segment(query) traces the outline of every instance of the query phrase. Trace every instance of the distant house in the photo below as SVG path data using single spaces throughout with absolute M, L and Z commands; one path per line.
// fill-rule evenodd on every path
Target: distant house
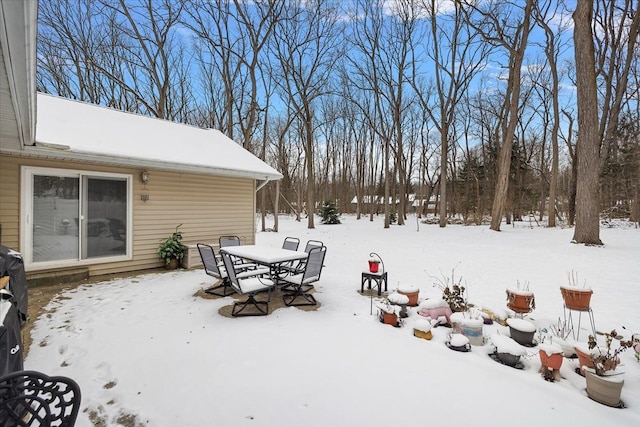
M 282 179 L 282 175 L 217 130 L 207 130 L 35 92 L 35 55 L 36 15 L 34 2 L 0 1 L 1 47 L 0 72 L 0 242 L 23 253 L 26 271 L 32 276 L 42 273 L 49 275 L 66 270 L 78 270 L 88 276 L 153 268 L 161 265 L 156 253 L 157 246 L 181 224 L 185 243 L 217 242 L 219 235 L 239 235 L 245 243 L 254 243 L 256 192 L 265 182 Z
M 414 194 L 409 194 L 407 198 L 408 204 L 411 213 L 415 213 L 421 205 L 425 207 L 424 213 L 434 213 L 436 207 L 437 197 L 433 195 L 429 201 L 425 198 L 420 198 Z M 369 206 L 373 203 L 375 211 L 382 211 L 384 202 L 384 196 L 376 196 L 366 195 L 362 197 L 361 206 L 365 212 L 369 212 Z M 357 196 L 354 196 L 351 201 L 352 209 L 354 209 L 358 201 Z M 396 207 L 399 203 L 399 199 L 395 199 Z M 393 203 L 393 201 L 390 197 L 389 203 Z

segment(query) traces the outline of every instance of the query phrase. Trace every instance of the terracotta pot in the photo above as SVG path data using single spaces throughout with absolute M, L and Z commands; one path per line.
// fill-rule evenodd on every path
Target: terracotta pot
M 172 258 L 168 264 L 166 263 L 164 264 L 164 268 L 168 270 L 174 270 L 178 268 L 179 264 L 179 260 L 174 258 Z
M 591 361 L 590 354 L 582 350 L 578 346 L 574 347 L 574 348 L 577 355 L 580 367 L 580 374 L 584 376 L 585 368 L 591 368 L 591 369 L 595 368 L 593 362 Z M 620 362 L 619 358 L 615 361 L 608 361 L 605 365 L 605 370 L 609 371 L 610 370 L 615 370 Z
M 559 370 L 562 364 L 563 360 L 563 356 L 561 353 L 547 354 L 544 350 L 540 350 L 539 353 L 540 360 L 542 365 L 550 369 Z
M 517 292 L 509 290 L 506 291 L 507 297 L 507 307 L 517 313 L 528 313 L 535 309 L 535 299 L 533 293 L 523 292 Z
M 382 321 L 384 324 L 388 324 L 393 326 L 397 326 L 398 324 L 398 319 L 396 314 L 394 313 L 389 313 L 382 311 L 381 313 Z
M 624 380 L 622 376 L 599 376 L 591 369 L 586 368 L 584 371 L 586 379 L 586 390 L 589 397 L 597 402 L 614 407 L 619 407 L 621 404 L 620 396 L 624 384 Z
M 369 271 L 372 273 L 377 273 L 379 268 L 379 264 L 381 264 L 377 261 L 369 261 Z
M 566 307 L 572 310 L 581 311 L 588 311 L 590 307 L 590 299 L 593 293 L 592 289 L 570 288 L 566 288 L 561 286 L 560 289 L 563 297 L 564 303 Z
M 413 307 L 417 306 L 418 304 L 419 291 L 410 292 L 406 292 L 401 290 L 396 291 L 400 294 L 406 295 L 409 299 L 408 306 Z

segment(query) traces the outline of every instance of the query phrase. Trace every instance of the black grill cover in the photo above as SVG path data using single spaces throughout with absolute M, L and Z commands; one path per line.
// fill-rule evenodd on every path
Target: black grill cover
M 7 288 L 13 295 L 13 302 L 16 306 L 20 320 L 23 324 L 27 319 L 28 293 L 27 283 L 23 260 L 21 254 L 7 247 L 0 245 L 0 277 L 5 276 L 10 276 L 10 280 Z
M 23 355 L 21 337 L 21 321 L 15 305 L 8 299 L 1 299 L 6 296 L 0 294 L 0 377 L 16 371 L 23 370 Z

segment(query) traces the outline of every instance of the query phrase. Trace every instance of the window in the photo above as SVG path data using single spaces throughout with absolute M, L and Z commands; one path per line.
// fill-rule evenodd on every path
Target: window
M 132 176 L 130 175 L 56 169 L 25 167 L 23 173 L 22 241 L 23 255 L 27 266 L 42 268 L 81 264 L 87 264 L 131 259 L 131 194 Z

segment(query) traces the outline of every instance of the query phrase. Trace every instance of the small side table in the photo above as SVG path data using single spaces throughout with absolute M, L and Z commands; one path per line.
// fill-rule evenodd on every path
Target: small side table
M 377 294 L 381 297 L 382 289 L 382 284 L 384 284 L 384 291 L 387 292 L 387 286 L 388 280 L 386 271 L 382 272 L 373 273 L 369 271 L 363 271 L 361 278 L 361 293 L 364 292 L 364 286 L 366 282 L 368 286 L 368 290 L 372 288 L 372 281 L 375 282 L 375 285 L 378 289 Z

